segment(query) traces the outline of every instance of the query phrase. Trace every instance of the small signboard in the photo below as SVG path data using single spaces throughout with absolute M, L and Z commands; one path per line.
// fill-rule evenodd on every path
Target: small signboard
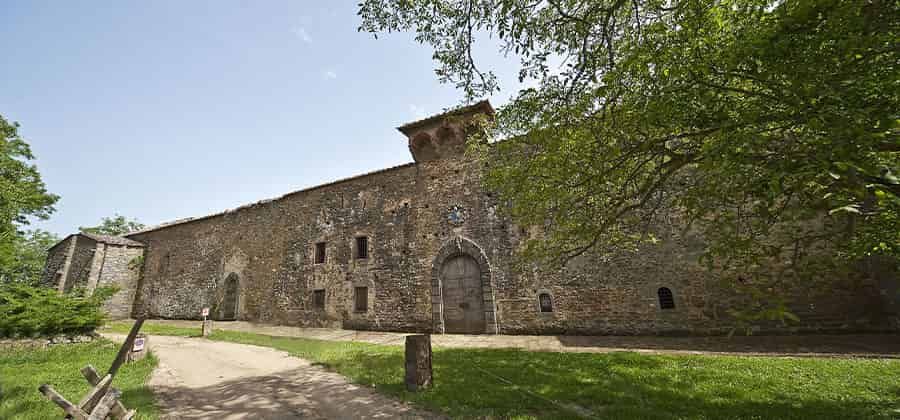
M 201 312 L 201 316 L 205 317 L 209 316 L 209 309 L 208 307 L 204 307 Z
M 135 352 L 143 351 L 145 344 L 145 338 L 143 337 L 136 337 L 133 346 L 132 351 Z

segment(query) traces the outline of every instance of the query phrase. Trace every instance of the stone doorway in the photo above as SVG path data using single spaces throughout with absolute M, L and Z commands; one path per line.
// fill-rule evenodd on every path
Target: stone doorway
M 226 279 L 224 283 L 224 295 L 220 312 L 220 320 L 235 320 L 237 317 L 237 313 L 239 294 L 239 279 L 237 275 L 232 272 Z
M 468 255 L 458 255 L 445 261 L 441 270 L 441 278 L 443 305 L 444 309 L 443 314 L 445 332 L 450 333 L 481 334 L 485 332 L 486 326 L 485 318 L 484 301 L 480 268 L 477 261 Z

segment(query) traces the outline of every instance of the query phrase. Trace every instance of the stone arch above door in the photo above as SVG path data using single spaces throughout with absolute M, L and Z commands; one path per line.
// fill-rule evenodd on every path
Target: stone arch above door
M 496 313 L 492 277 L 493 271 L 483 250 L 471 240 L 461 237 L 455 237 L 444 244 L 433 261 L 432 270 L 432 312 L 433 332 L 438 333 L 445 333 L 444 312 L 441 278 L 442 270 L 446 262 L 456 257 L 465 256 L 471 257 L 478 264 L 483 295 L 483 305 L 485 324 L 485 334 L 498 334 L 499 332 L 496 320 Z

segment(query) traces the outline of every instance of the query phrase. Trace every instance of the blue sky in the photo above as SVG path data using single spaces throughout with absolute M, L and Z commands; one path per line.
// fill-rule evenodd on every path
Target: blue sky
M 416 43 L 410 33 L 374 37 L 357 31 L 356 0 L 319 2 L 176 1 L 66 2 L 1 0 L 0 31 L 4 63 L 0 68 L 0 115 L 21 124 L 20 134 L 30 143 L 48 190 L 62 196 L 50 220 L 34 222 L 33 226 L 63 235 L 117 213 L 151 224 L 216 212 L 325 182 L 411 161 L 405 139 L 394 127 L 459 104 L 463 95 L 451 86 L 437 83 L 430 48 Z M 490 99 L 496 107 L 503 104 L 516 87 L 514 62 L 499 56 L 489 39 L 479 45 L 479 54 L 486 65 L 498 70 L 504 90 Z

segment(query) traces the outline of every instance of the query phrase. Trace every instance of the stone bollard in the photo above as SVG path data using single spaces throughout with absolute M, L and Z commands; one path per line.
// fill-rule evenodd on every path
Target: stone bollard
M 433 382 L 432 369 L 432 352 L 430 335 L 411 335 L 406 337 L 405 344 L 405 383 L 408 391 L 413 392 L 426 389 L 431 387 Z
M 211 319 L 204 319 L 202 323 L 202 337 L 208 337 L 212 332 L 213 327 Z
M 132 362 L 143 359 L 147 353 L 148 338 L 143 334 L 138 334 L 135 338 L 132 348 L 128 352 L 126 358 L 126 362 Z

